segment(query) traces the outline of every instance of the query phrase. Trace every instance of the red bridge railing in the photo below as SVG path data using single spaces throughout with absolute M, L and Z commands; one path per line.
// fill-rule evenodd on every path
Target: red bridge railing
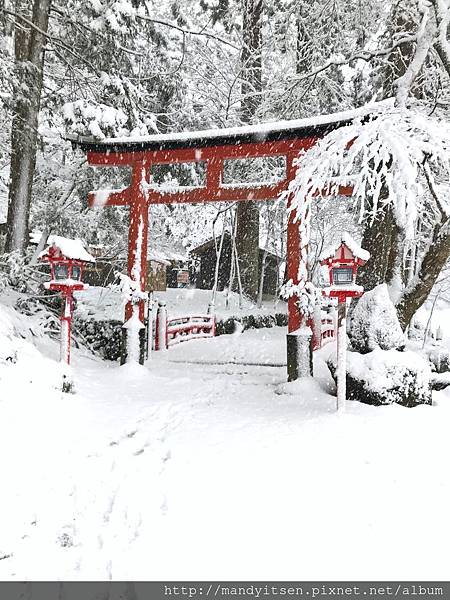
M 155 350 L 164 350 L 174 345 L 188 340 L 214 337 L 216 332 L 216 319 L 215 315 L 194 315 L 172 318 L 168 319 L 165 304 L 160 303 L 156 316 L 156 320 L 155 327 L 151 326 L 152 334 L 154 331 L 154 339 L 153 346 Z M 150 315 L 150 319 L 154 318 Z
M 194 339 L 209 338 L 216 336 L 216 319 L 215 315 L 196 315 L 172 318 L 168 320 L 165 305 L 160 305 L 158 309 L 155 326 L 152 330 L 154 333 L 154 344 L 152 344 L 155 350 L 163 350 L 182 342 Z M 316 321 L 317 341 L 314 345 L 314 350 L 319 349 L 336 338 L 336 316 L 333 312 L 329 314 L 322 313 L 321 317 Z
M 191 316 L 169 319 L 167 322 L 167 342 L 169 347 L 176 344 L 193 339 L 215 337 L 216 320 L 214 315 L 200 315 L 198 316 Z
M 322 311 L 321 319 L 317 319 L 315 328 L 317 332 L 313 346 L 313 350 L 317 350 L 335 339 L 336 339 L 337 324 L 335 310 L 330 313 L 324 315 Z
M 336 338 L 336 326 L 335 321 L 333 317 L 326 317 L 321 320 L 321 338 L 322 346 Z

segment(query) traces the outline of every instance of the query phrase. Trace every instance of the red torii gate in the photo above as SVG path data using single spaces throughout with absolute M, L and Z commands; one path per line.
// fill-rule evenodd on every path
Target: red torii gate
M 86 151 L 89 165 L 103 167 L 131 167 L 131 182 L 128 188 L 120 190 L 89 192 L 89 206 L 130 206 L 128 246 L 128 275 L 135 280 L 138 271 L 141 289 L 145 288 L 147 272 L 148 208 L 153 204 L 253 201 L 273 200 L 288 188 L 290 182 L 294 179 L 297 167 L 294 163 L 300 153 L 310 148 L 321 138 L 332 130 L 351 123 L 355 117 L 369 115 L 370 108 L 314 118 L 223 129 L 148 136 L 140 138 L 114 138 L 99 140 L 77 136 L 68 136 L 73 145 Z M 223 185 L 224 160 L 254 158 L 284 155 L 286 162 L 285 178 L 275 184 Z M 151 165 L 160 164 L 191 163 L 204 162 L 206 167 L 205 185 L 193 189 L 165 191 L 152 186 L 150 180 Z M 287 241 L 287 278 L 297 285 L 300 260 L 300 245 L 299 224 L 291 213 L 288 220 Z M 288 379 L 297 378 L 297 349 L 295 340 L 291 337 L 293 344 L 289 344 L 289 335 L 298 330 L 302 324 L 302 316 L 296 304 L 297 299 L 294 295 L 288 301 Z M 126 305 L 126 320 L 132 315 L 132 305 Z M 139 313 L 140 319 L 144 318 L 144 306 L 141 302 Z M 340 189 L 342 194 L 351 195 L 350 187 Z M 136 262 L 140 263 L 140 269 L 136 270 Z

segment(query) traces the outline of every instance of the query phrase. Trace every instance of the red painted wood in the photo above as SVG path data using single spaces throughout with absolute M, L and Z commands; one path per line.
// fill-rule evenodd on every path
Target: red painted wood
M 70 285 L 65 285 L 63 284 L 50 282 L 46 287 L 46 289 L 48 289 L 52 291 L 58 291 L 64 293 L 65 293 L 67 289 L 69 289 L 73 291 L 85 291 L 87 286 L 85 285 L 87 284 L 79 283 L 75 283 Z
M 300 245 L 299 222 L 294 222 L 295 212 L 289 212 L 287 231 L 287 281 L 292 280 L 293 284 L 298 284 L 298 275 L 300 260 Z M 298 299 L 297 296 L 293 296 L 288 299 L 288 332 L 290 333 L 299 329 L 302 323 L 302 318 L 296 303 Z M 294 179 L 297 167 L 293 164 L 297 156 L 295 153 L 290 153 L 287 157 L 287 162 L 286 169 L 288 181 Z M 288 208 L 291 206 L 292 196 L 288 198 Z
M 207 315 L 205 316 L 194 316 L 174 318 L 167 321 L 167 329 L 168 345 L 170 346 L 191 339 L 197 338 L 214 337 L 215 335 L 215 315 Z
M 325 289 L 322 294 L 327 297 L 334 298 L 338 298 L 339 303 L 345 302 L 346 298 L 357 298 L 363 295 L 363 291 L 351 290 L 337 290 L 337 289 L 327 292 Z
M 131 185 L 130 187 L 117 191 L 111 191 L 109 195 L 108 200 L 104 203 L 98 203 L 97 192 L 88 192 L 88 204 L 91 208 L 97 206 L 101 207 L 106 206 L 126 206 L 130 205 L 131 201 L 131 196 L 132 190 Z
M 215 196 L 220 193 L 220 189 L 222 184 L 223 164 L 223 159 L 215 157 L 211 158 L 207 161 L 206 186 L 206 192 L 211 191 L 211 196 Z
M 322 328 L 321 335 L 316 338 L 313 342 L 313 350 L 320 349 L 324 345 L 335 338 L 335 331 L 334 326 L 333 319 L 328 317 L 324 317 L 321 321 Z
M 225 187 L 207 186 L 183 192 L 176 192 L 172 193 L 149 190 L 149 204 L 155 204 L 188 203 L 202 203 L 224 201 L 272 200 L 277 198 L 283 191 L 287 189 L 288 183 L 287 179 L 278 184 L 258 187 Z
M 278 197 L 281 193 L 287 189 L 289 182 L 287 178 L 278 183 L 257 187 L 218 187 L 209 183 L 209 181 L 207 186 L 188 190 L 184 192 L 159 192 L 150 189 L 148 195 L 148 204 L 196 203 L 200 203 L 224 201 L 246 201 L 250 200 L 261 201 L 273 200 Z M 112 192 L 107 201 L 101 206 L 122 206 L 131 204 L 131 197 L 133 193 L 131 187 L 119 192 Z M 96 199 L 95 192 L 90 192 L 88 196 L 88 202 L 90 207 L 98 206 Z M 352 195 L 352 188 L 348 187 L 341 187 L 338 192 L 342 195 Z
M 155 164 L 200 161 L 212 158 L 228 159 L 235 158 L 248 158 L 279 155 L 285 155 L 293 152 L 297 153 L 311 148 L 319 138 L 312 137 L 308 138 L 263 142 L 232 145 L 212 146 L 201 148 L 189 148 L 149 151 L 149 150 L 130 152 L 107 152 L 87 151 L 88 163 L 93 166 L 122 166 L 133 165 L 138 162 L 143 162 L 147 165 Z
M 128 255 L 128 276 L 135 281 L 136 279 L 136 271 L 135 266 L 139 266 L 140 278 L 140 289 L 144 291 L 147 278 L 147 252 L 148 230 L 148 205 L 145 191 L 142 185 L 142 181 L 145 181 L 145 169 L 142 163 L 139 163 L 134 166 L 132 174 L 132 182 L 130 188 L 130 198 L 131 200 L 129 218 Z M 132 316 L 133 307 L 131 303 L 127 303 L 125 313 L 126 321 Z M 142 322 L 144 321 L 144 303 L 142 300 L 139 304 L 139 317 Z M 138 242 L 141 237 L 141 243 Z

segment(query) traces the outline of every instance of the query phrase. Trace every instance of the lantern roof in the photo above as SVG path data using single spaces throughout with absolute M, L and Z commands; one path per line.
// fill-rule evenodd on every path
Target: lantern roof
M 338 241 L 331 246 L 325 249 L 321 254 L 319 258 L 320 262 L 324 262 L 330 259 L 335 257 L 338 251 L 342 245 L 345 245 L 354 257 L 358 259 L 364 263 L 368 261 L 370 257 L 370 253 L 366 250 L 361 247 L 352 237 L 348 232 L 343 232 Z
M 56 235 L 50 235 L 47 241 L 48 245 L 46 249 L 41 252 L 39 256 L 41 258 L 58 257 L 58 254 L 62 258 L 84 262 L 88 262 L 92 263 L 95 262 L 95 258 L 86 251 L 81 240 L 77 239 L 71 239 Z

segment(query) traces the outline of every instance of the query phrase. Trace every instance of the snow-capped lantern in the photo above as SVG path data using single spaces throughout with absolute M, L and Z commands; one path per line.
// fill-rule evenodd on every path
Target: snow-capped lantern
M 58 236 L 50 236 L 48 241 L 49 245 L 40 255 L 40 259 L 47 261 L 50 265 L 51 273 L 51 277 L 50 281 L 44 283 L 45 288 L 54 291 L 58 291 L 65 292 L 66 290 L 77 291 L 81 291 L 87 289 L 88 285 L 82 282 L 82 277 L 85 264 L 95 262 L 95 260 L 84 248 L 80 240 L 72 240 Z
M 369 252 L 359 246 L 348 233 L 344 233 L 337 244 L 326 250 L 320 257 L 320 263 L 323 269 L 328 269 L 328 285 L 323 288 L 323 295 L 338 299 L 337 346 L 337 366 L 336 370 L 337 388 L 337 408 L 340 412 L 345 409 L 346 397 L 346 356 L 347 340 L 346 327 L 347 299 L 362 296 L 364 289 L 356 284 L 356 280 L 358 268 L 366 263 L 370 256 Z
M 320 257 L 320 264 L 328 269 L 328 284 L 323 291 L 324 295 L 337 298 L 357 297 L 361 296 L 364 290 L 361 286 L 356 285 L 356 280 L 358 267 L 364 265 L 370 257 L 369 253 L 363 249 L 353 240 L 349 234 L 344 233 L 341 238 L 340 242 L 326 250 Z
M 48 247 L 40 255 L 40 259 L 49 263 L 51 271 L 51 279 L 43 284 L 46 289 L 60 292 L 64 299 L 61 316 L 61 334 L 60 361 L 70 365 L 70 349 L 71 321 L 73 313 L 73 292 L 88 289 L 88 285 L 82 282 L 83 269 L 86 264 L 95 262 L 94 258 L 84 248 L 80 240 L 69 239 L 59 236 L 53 235 L 48 237 Z M 63 383 L 63 391 L 69 391 L 73 385 L 67 378 Z

